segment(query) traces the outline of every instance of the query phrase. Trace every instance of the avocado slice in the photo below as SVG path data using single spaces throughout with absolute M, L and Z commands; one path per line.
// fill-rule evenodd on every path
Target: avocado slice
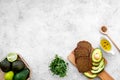
M 97 67 L 93 66 L 92 69 L 93 70 L 97 70 L 103 66 L 104 64 L 104 59 L 102 59 Z
M 99 63 L 92 62 L 92 65 L 95 66 L 99 66 L 100 63 L 98 62 Z
M 97 70 L 92 70 L 90 71 L 94 74 L 100 73 L 103 69 L 104 70 L 105 65 L 104 65 Z
M 92 52 L 92 61 L 95 62 L 100 62 L 102 60 L 103 56 L 101 49 L 97 48 L 93 50 L 95 51 Z
M 84 72 L 84 75 L 89 78 L 93 79 L 93 78 L 97 77 L 97 74 L 93 74 L 89 72 Z

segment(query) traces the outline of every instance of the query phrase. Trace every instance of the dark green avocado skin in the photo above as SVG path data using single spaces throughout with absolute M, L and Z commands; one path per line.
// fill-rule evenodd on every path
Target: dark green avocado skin
M 24 69 L 25 65 L 21 60 L 17 60 L 13 62 L 12 65 L 12 69 L 14 72 L 18 72 Z
M 7 59 L 6 57 L 4 60 L 0 62 L 0 67 L 3 72 L 7 72 L 10 71 L 11 67 L 11 64 Z
M 25 69 L 23 70 L 18 73 L 15 74 L 17 75 L 15 75 L 13 80 L 26 80 L 28 77 L 30 72 L 29 69 Z

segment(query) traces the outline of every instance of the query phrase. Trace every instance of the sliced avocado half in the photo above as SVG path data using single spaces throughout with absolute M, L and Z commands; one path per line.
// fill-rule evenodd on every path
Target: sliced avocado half
M 105 65 L 104 59 L 102 59 L 97 67 L 95 66 L 92 67 L 92 70 L 96 70 L 95 71 L 102 67 L 104 65 Z
M 95 62 L 100 62 L 102 60 L 103 56 L 101 49 L 97 48 L 93 50 L 95 51 L 92 52 L 92 61 Z
M 93 79 L 93 78 L 97 77 L 97 74 L 93 74 L 89 72 L 84 72 L 84 75 L 89 78 Z
M 101 72 L 103 70 L 104 70 L 105 65 L 104 65 L 97 70 L 91 70 L 91 71 L 93 74 L 97 74 Z

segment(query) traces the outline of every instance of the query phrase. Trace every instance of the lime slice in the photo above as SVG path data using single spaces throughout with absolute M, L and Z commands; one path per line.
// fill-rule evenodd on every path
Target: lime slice
M 7 56 L 7 60 L 10 62 L 13 62 L 18 59 L 16 58 L 18 57 L 16 53 L 9 53 Z
M 14 72 L 12 71 L 10 71 L 4 74 L 6 75 L 4 76 L 5 80 L 13 80 Z

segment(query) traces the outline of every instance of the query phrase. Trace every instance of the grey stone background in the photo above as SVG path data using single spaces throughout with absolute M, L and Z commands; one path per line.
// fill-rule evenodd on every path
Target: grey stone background
M 30 66 L 33 72 L 32 76 L 32 80 L 89 80 L 81 74 L 77 70 L 67 59 L 67 57 L 71 51 L 75 48 L 78 41 L 82 40 L 86 40 L 90 42 L 94 48 L 99 47 L 99 43 L 100 37 L 105 35 L 99 34 L 99 30 L 102 25 L 106 25 L 109 29 L 109 33 L 112 38 L 117 44 L 120 48 L 120 1 L 118 0 L 0 0 L 0 59 L 4 58 L 9 52 L 16 52 L 21 54 L 28 63 Z M 49 70 L 48 66 L 51 60 L 54 58 L 55 54 L 57 54 L 62 57 L 69 63 L 67 76 L 64 78 L 60 78 L 56 76 L 52 76 L 51 72 Z M 115 80 L 119 80 L 120 78 L 120 54 L 115 48 L 113 49 L 115 54 L 114 56 L 110 54 L 103 53 L 105 58 L 107 59 L 108 63 L 105 69 Z M 99 80 L 99 78 L 94 79 Z

